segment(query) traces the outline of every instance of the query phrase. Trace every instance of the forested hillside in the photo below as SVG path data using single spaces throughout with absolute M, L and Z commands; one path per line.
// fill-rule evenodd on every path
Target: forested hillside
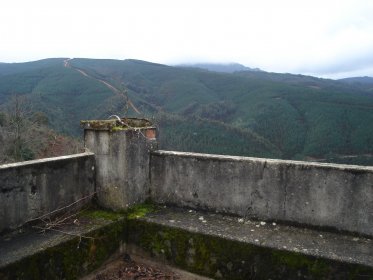
M 261 71 L 245 71 L 230 73 L 221 73 L 186 67 L 174 67 L 135 60 L 123 60 L 66 59 L 62 58 L 19 64 L 0 64 L 0 106 L 6 108 L 10 96 L 17 94 L 26 95 L 32 103 L 34 110 L 45 113 L 51 126 L 61 133 L 78 136 L 80 132 L 79 123 L 80 119 L 106 118 L 112 114 L 152 118 L 159 126 L 161 148 L 168 149 L 237 155 L 341 162 L 363 164 L 373 164 L 373 88 L 368 84 L 361 85 L 344 81 L 326 80 L 308 76 L 270 73 Z
M 34 111 L 31 103 L 26 95 L 12 95 L 5 106 L 2 107 L 0 113 L 0 164 L 36 159 L 55 156 L 61 156 L 81 152 L 84 150 L 81 141 L 74 139 L 71 137 L 61 135 L 52 130 L 48 125 L 48 117 L 42 112 L 38 111 Z

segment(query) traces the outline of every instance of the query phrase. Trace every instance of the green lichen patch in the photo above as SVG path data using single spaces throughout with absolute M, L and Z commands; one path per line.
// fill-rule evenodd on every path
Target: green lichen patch
M 86 128 L 87 129 L 93 129 L 98 130 L 102 129 L 109 130 L 114 127 L 116 126 L 117 120 L 82 120 L 80 123 L 82 127 Z
M 134 206 L 127 209 L 126 214 L 127 219 L 137 219 L 143 217 L 148 214 L 157 211 L 159 208 L 160 207 L 150 203 L 144 203 L 142 204 L 138 204 Z
M 115 132 L 116 131 L 128 130 L 128 127 L 118 126 L 114 126 L 116 127 L 112 127 L 111 130 L 111 131 Z
M 111 210 L 98 208 L 99 207 L 94 206 L 79 213 L 79 217 L 93 220 L 102 219 L 110 221 L 124 220 L 129 219 L 135 219 L 143 217 L 150 213 L 158 211 L 159 206 L 151 203 L 143 203 L 141 204 L 137 204 L 125 210 L 119 212 L 115 212 Z
M 124 220 L 116 220 L 98 228 L 85 233 L 81 235 L 77 233 L 75 237 L 71 237 L 63 242 L 32 255 L 26 257 L 15 263 L 9 265 L 0 269 L 0 279 L 32 279 L 77 279 L 97 268 L 115 252 L 125 241 L 127 228 Z
M 135 118 L 120 118 L 122 119 L 117 118 L 119 119 L 99 120 L 82 120 L 80 123 L 83 128 L 87 129 L 100 130 L 119 131 L 124 130 L 135 129 L 148 128 L 153 127 L 153 125 L 151 121 L 147 119 Z
M 97 221 L 101 226 L 84 234 L 87 238 L 80 236 L 72 237 L 68 239 L 63 238 L 59 244 L 0 269 L 0 279 L 77 279 L 97 268 L 106 260 L 124 243 L 131 244 L 139 247 L 153 257 L 165 260 L 182 269 L 198 274 L 218 279 L 373 279 L 373 271 L 371 267 L 318 257 L 310 256 L 296 252 L 284 251 L 245 242 L 234 241 L 205 233 L 197 233 L 193 230 L 181 229 L 176 226 L 167 226 L 163 224 L 149 221 L 151 214 L 158 211 L 160 207 L 149 203 L 134 206 L 121 213 L 117 213 L 95 208 L 83 211 L 80 216 L 88 223 Z
M 285 251 L 273 250 L 272 255 L 273 260 L 276 262 L 292 269 L 303 271 L 308 271 L 315 277 L 321 278 L 326 275 L 330 275 L 332 272 L 331 267 L 324 259 L 318 258 L 311 258 L 304 255 L 300 253 L 292 252 L 292 253 Z

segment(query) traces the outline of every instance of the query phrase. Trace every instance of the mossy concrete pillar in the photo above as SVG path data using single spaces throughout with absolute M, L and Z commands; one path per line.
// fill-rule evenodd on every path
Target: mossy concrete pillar
M 116 211 L 125 209 L 134 204 L 143 202 L 148 198 L 149 192 L 149 169 L 150 151 L 156 149 L 157 145 L 156 134 L 156 130 L 148 120 L 142 119 L 126 119 L 117 120 L 93 121 L 81 121 L 84 128 L 84 139 L 86 149 L 94 153 L 96 158 L 96 190 L 99 203 L 102 206 Z

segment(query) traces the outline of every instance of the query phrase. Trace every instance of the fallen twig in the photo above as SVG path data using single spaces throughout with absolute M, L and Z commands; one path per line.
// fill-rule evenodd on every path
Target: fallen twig
M 49 217 L 54 214 L 59 212 L 67 208 L 71 207 L 76 204 L 88 198 L 90 198 L 96 194 L 98 192 L 95 192 L 91 194 L 81 198 L 74 202 L 68 205 L 52 211 L 41 216 L 28 220 L 27 223 L 28 223 L 39 220 L 44 221 L 42 220 L 46 217 Z
M 79 237 L 81 242 L 82 237 L 83 238 L 88 239 L 95 240 L 96 238 L 88 236 L 81 235 L 73 233 L 60 230 L 52 228 L 46 228 L 37 226 L 33 226 L 33 228 L 38 229 L 42 230 L 41 231 L 41 232 L 45 232 L 47 230 L 53 231 L 68 235 L 76 237 Z

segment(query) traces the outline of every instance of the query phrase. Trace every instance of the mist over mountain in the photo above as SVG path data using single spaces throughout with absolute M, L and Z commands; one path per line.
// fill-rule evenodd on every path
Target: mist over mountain
M 363 76 L 365 77 L 353 77 L 341 79 L 339 81 L 353 86 L 356 88 L 360 88 L 368 91 L 371 92 L 373 91 L 373 77 Z
M 105 119 L 114 114 L 122 116 L 145 117 L 152 118 L 159 128 L 160 147 L 165 149 L 235 155 L 304 160 L 326 161 L 361 164 L 373 164 L 373 87 L 343 81 L 316 78 L 311 76 L 271 73 L 260 71 L 236 71 L 232 73 L 205 70 L 193 67 L 176 67 L 136 60 L 82 59 L 55 58 L 32 62 L 11 64 L 0 64 L 0 109 L 6 108 L 12 95 L 17 94 L 27 96 L 34 110 L 45 114 L 51 127 L 61 133 L 78 136 L 82 133 L 78 121 L 85 119 Z M 232 69 L 243 69 L 235 65 Z
M 197 63 L 193 64 L 184 64 L 174 65 L 180 67 L 195 68 L 199 68 L 204 69 L 210 71 L 226 73 L 232 73 L 242 71 L 263 71 L 258 68 L 250 68 L 238 63 Z
M 368 84 L 373 85 L 373 77 L 363 76 L 365 77 L 353 77 L 341 79 L 338 81 L 340 81 L 351 84 L 358 84 L 356 83 L 364 84 Z

